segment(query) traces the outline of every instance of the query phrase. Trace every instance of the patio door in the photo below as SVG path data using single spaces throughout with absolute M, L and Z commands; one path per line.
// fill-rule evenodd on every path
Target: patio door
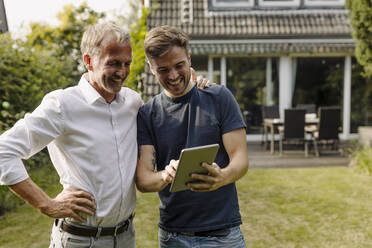
M 266 73 L 267 59 L 262 57 L 253 58 L 251 57 L 229 57 L 226 59 L 227 65 L 227 86 L 233 94 L 239 105 L 242 113 L 247 125 L 246 134 L 258 134 L 262 133 L 262 117 L 261 113 L 262 105 L 265 105 L 266 99 Z M 276 60 L 272 59 L 272 91 L 272 104 L 278 104 L 278 82 Z

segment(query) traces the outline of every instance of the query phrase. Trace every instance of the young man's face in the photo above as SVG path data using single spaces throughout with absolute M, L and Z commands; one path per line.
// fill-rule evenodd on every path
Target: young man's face
M 132 54 L 131 45 L 128 43 L 119 43 L 113 36 L 109 36 L 103 41 L 101 55 L 97 58 L 91 58 L 91 65 L 92 65 L 89 77 L 89 81 L 93 86 L 106 100 L 110 102 L 115 98 L 115 94 L 119 92 L 123 84 L 130 72 L 130 66 L 132 59 Z
M 182 96 L 189 92 L 193 86 L 193 82 L 190 82 L 191 73 L 190 69 L 191 63 L 190 56 L 187 55 L 185 49 L 182 47 L 174 46 L 166 53 L 164 55 L 157 58 L 153 58 L 149 59 L 151 69 L 154 74 L 161 85 L 164 89 L 167 96 L 174 98 Z

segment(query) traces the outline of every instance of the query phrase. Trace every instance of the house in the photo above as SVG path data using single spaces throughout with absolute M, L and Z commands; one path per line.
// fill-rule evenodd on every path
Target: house
M 3 0 L 0 0 L 0 33 L 4 33 L 8 31 L 8 27 L 6 15 L 5 8 Z
M 352 99 L 352 76 L 356 63 L 353 55 L 355 48 L 348 12 L 345 8 L 345 0 L 175 0 L 146 0 L 145 5 L 152 7 L 157 6 L 148 17 L 148 29 L 161 25 L 176 26 L 185 31 L 191 38 L 190 44 L 192 65 L 196 71 L 214 82 L 224 85 L 231 90 L 239 104 L 248 124 L 247 139 L 256 140 L 261 138 L 261 110 L 263 105 L 279 105 L 280 113 L 282 117 L 285 109 L 300 104 L 314 103 L 318 106 L 340 106 L 342 110 L 342 133 L 341 138 L 348 139 L 351 133 L 355 133 L 362 118 L 365 123 L 366 118 L 355 115 L 355 120 L 350 117 L 353 112 L 364 116 L 365 109 L 352 109 L 354 104 L 358 99 Z M 144 83 L 145 87 L 145 97 L 150 97 L 160 92 L 160 88 L 149 70 L 147 69 Z M 370 116 L 367 123 L 372 123 Z

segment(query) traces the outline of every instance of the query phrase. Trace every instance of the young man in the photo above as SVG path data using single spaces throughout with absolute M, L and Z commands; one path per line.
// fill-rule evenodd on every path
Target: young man
M 139 109 L 138 122 L 138 133 L 139 157 L 136 174 L 136 182 L 138 189 L 144 192 L 158 192 L 161 200 L 159 228 L 159 241 L 160 247 L 215 247 L 234 248 L 245 247 L 244 239 L 239 227 L 241 220 L 235 183 L 240 178 L 248 171 L 248 159 L 245 136 L 245 125 L 238 106 L 231 93 L 224 86 L 213 86 L 202 91 L 197 90 L 194 82 L 190 81 L 191 74 L 190 70 L 191 60 L 188 50 L 188 37 L 180 30 L 166 26 L 161 26 L 153 29 L 147 33 L 144 44 L 146 56 L 150 65 L 151 70 L 164 90 Z M 214 164 L 203 163 L 203 167 L 209 171 L 209 175 L 193 174 L 192 178 L 202 182 L 194 183 L 188 183 L 189 190 L 173 193 L 169 192 L 170 183 L 173 179 L 181 150 L 185 148 L 216 143 L 221 146 Z

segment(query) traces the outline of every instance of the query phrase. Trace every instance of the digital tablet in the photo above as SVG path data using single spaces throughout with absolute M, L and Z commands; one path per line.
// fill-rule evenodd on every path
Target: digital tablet
M 207 174 L 209 172 L 200 165 L 204 162 L 209 164 L 213 163 L 219 148 L 219 144 L 212 144 L 210 145 L 200 146 L 189 148 L 183 149 L 180 154 L 178 167 L 176 171 L 175 176 L 173 180 L 170 188 L 170 192 L 175 192 L 185 190 L 189 189 L 186 185 L 187 182 L 196 181 L 189 176 L 193 173 Z

